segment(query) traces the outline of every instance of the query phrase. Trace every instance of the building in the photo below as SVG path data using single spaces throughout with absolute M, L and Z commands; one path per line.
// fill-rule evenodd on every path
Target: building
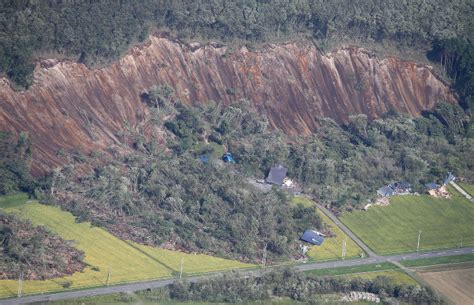
M 400 181 L 383 187 L 378 190 L 377 189 L 377 194 L 382 197 L 388 197 L 394 195 L 403 195 L 410 194 L 412 190 L 411 191 L 411 187 L 410 183 L 404 181 Z
M 287 172 L 287 168 L 286 168 L 279 164 L 272 166 L 266 179 L 266 183 L 277 185 L 281 186 L 283 183 L 286 177 Z
M 225 153 L 222 157 L 222 160 L 227 163 L 235 164 L 236 163 L 231 153 L 229 152 Z
M 394 190 L 389 186 L 385 186 L 376 191 L 379 196 L 385 197 L 388 197 L 394 195 Z
M 301 241 L 307 242 L 314 245 L 320 246 L 324 241 L 324 236 L 320 232 L 312 230 L 306 230 L 302 236 L 300 238 Z

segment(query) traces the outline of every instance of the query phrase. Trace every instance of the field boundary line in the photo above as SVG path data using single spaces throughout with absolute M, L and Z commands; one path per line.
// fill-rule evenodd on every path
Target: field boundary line
M 125 243 L 134 249 L 138 251 L 154 261 L 158 263 L 172 272 L 177 272 L 177 270 L 175 270 L 166 264 L 162 262 L 158 259 L 152 256 L 143 250 L 136 246 L 130 242 L 126 240 L 121 240 Z
M 360 239 L 346 226 L 332 213 L 322 205 L 315 202 L 316 207 L 323 213 L 328 217 L 347 235 L 370 257 L 378 257 L 378 255 L 367 245 Z

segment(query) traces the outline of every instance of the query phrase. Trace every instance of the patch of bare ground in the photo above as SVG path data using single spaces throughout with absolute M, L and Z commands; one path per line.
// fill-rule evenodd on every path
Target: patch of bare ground
M 448 298 L 448 300 L 455 304 L 474 304 L 474 265 L 473 261 L 468 263 L 464 263 L 451 265 L 433 266 L 419 269 L 418 274 L 426 282 Z

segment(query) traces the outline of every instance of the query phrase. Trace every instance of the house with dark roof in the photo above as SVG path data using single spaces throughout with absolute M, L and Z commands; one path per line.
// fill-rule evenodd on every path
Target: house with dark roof
M 394 190 L 389 186 L 385 186 L 377 190 L 377 194 L 383 197 L 388 197 L 394 195 Z
M 286 168 L 279 164 L 272 166 L 266 179 L 266 183 L 277 185 L 281 186 L 283 183 L 287 173 L 287 168 Z
M 399 181 L 401 182 L 396 182 L 383 187 L 378 190 L 377 189 L 377 194 L 383 197 L 388 197 L 394 195 L 403 195 L 410 194 L 412 190 L 411 189 L 411 184 L 405 181 Z
M 319 246 L 324 242 L 324 238 L 323 234 L 313 230 L 306 230 L 302 236 L 301 235 L 300 240 L 311 244 Z

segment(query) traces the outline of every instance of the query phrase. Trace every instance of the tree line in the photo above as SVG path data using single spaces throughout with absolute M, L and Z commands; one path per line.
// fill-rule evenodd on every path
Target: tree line
M 102 64 L 118 58 L 132 44 L 146 39 L 151 28 L 170 31 L 180 38 L 220 40 L 226 42 L 260 42 L 292 37 L 296 34 L 321 41 L 357 38 L 366 41 L 376 41 L 391 40 L 403 45 L 415 47 L 423 47 L 437 39 L 468 37 L 472 40 L 472 2 L 467 0 L 443 1 L 398 1 L 362 0 L 356 1 L 320 0 L 316 1 L 308 0 L 291 1 L 281 0 L 240 0 L 236 1 L 214 0 L 191 1 L 187 0 L 76 1 L 65 1 L 7 0 L 0 3 L 0 73 L 4 73 L 17 85 L 26 87 L 30 84 L 35 57 L 50 56 L 68 57 L 90 65 Z

